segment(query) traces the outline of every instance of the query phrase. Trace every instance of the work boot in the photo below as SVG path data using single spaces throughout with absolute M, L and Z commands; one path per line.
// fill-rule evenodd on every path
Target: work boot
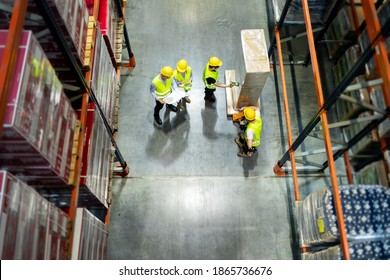
M 184 98 L 187 103 L 191 103 L 191 102 L 190 98 L 186 96 L 185 98 L 184 96 Z
M 155 121 L 158 125 L 162 125 L 162 121 L 160 117 L 157 115 L 154 116 Z
M 241 143 L 239 138 L 235 138 L 237 139 L 234 139 L 235 143 L 240 147 L 238 148 L 243 148 L 243 144 Z
M 171 111 L 176 112 L 177 112 L 177 107 L 171 104 L 166 104 L 167 108 L 169 108 Z
M 237 156 L 242 157 L 248 157 L 250 156 L 243 152 L 239 152 L 238 151 Z
M 178 105 L 181 110 L 184 110 L 185 109 L 184 102 L 185 101 L 180 101 Z

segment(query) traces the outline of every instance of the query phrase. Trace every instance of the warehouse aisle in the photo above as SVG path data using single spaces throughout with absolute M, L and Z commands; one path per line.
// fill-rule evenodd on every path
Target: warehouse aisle
M 292 259 L 295 253 L 294 234 L 291 230 L 291 192 L 292 186 L 289 179 L 274 176 L 273 167 L 282 154 L 283 131 L 281 127 L 280 99 L 276 98 L 272 75 L 261 100 L 263 123 L 262 143 L 258 153 L 250 159 L 236 157 L 238 149 L 233 140 L 240 130 L 226 117 L 225 89 L 218 88 L 216 92 L 217 102 L 213 105 L 205 104 L 201 75 L 209 57 L 218 56 L 223 62 L 220 72 L 220 80 L 224 82 L 224 71 L 234 69 L 233 62 L 242 29 L 264 29 L 268 40 L 267 16 L 264 1 L 250 0 L 244 2 L 236 0 L 219 0 L 208 2 L 192 0 L 146 1 L 129 1 L 126 10 L 127 26 L 137 66 L 128 76 L 123 76 L 120 100 L 119 131 L 117 137 L 118 145 L 131 170 L 128 178 L 115 178 L 109 228 L 108 259 Z M 150 82 L 164 65 L 175 67 L 177 61 L 182 58 L 187 59 L 194 72 L 194 85 L 191 95 L 192 103 L 188 104 L 186 110 L 176 113 L 162 110 L 160 114 L 164 126 L 158 127 L 154 124 L 153 115 L 154 102 L 149 93 Z M 301 102 L 310 103 L 316 95 L 310 90 L 311 96 Z M 311 70 L 307 69 L 301 76 L 310 79 Z M 322 183 L 322 179 L 311 179 L 311 184 L 315 181 Z

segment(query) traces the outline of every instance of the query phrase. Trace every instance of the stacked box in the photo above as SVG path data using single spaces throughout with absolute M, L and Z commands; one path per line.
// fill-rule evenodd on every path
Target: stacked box
M 86 209 L 84 208 L 78 208 L 76 212 L 75 225 L 73 244 L 72 253 L 72 259 L 87 260 L 100 260 L 105 259 L 107 247 L 108 235 L 108 229 L 107 225 L 97 218 Z
M 389 183 L 384 164 L 385 163 L 381 160 L 372 163 L 366 166 L 365 167 L 354 174 L 354 182 L 357 184 L 373 184 L 371 185 L 379 184 L 385 186 L 389 186 Z
M 382 29 L 383 28 L 389 25 L 390 13 L 390 1 L 386 1 L 380 8 L 378 11 L 378 18 Z M 365 66 L 365 68 L 367 79 L 373 79 L 377 77 L 378 73 L 376 68 L 374 56 Z M 359 44 L 362 52 L 370 45 L 370 41 L 368 33 L 367 28 L 365 28 L 360 35 L 358 39 Z M 385 42 L 388 56 L 390 56 L 390 37 L 387 37 Z
M 58 208 L 52 205 L 33 189 L 6 171 L 0 171 L 0 253 L 1 259 L 65 259 L 65 255 L 67 230 L 68 216 Z M 54 236 L 53 232 L 57 233 Z
M 116 94 L 118 90 L 119 86 L 119 80 L 116 74 L 116 71 L 113 65 L 107 48 L 104 42 L 103 36 L 98 25 L 97 24 L 96 33 L 96 39 L 94 57 L 94 62 L 92 72 L 92 77 L 91 88 L 95 95 L 99 103 L 107 121 L 110 126 L 112 127 L 114 121 L 115 113 L 115 102 Z
M 88 24 L 88 11 L 84 0 L 69 0 L 65 1 L 61 0 L 48 0 L 47 3 L 56 18 L 70 50 L 73 54 L 81 68 L 84 64 L 85 50 L 85 41 Z M 48 32 L 46 32 L 48 27 L 42 17 L 38 16 L 41 13 L 34 1 L 28 1 L 28 12 L 32 14 L 32 16 L 26 18 L 24 22 L 24 29 L 31 30 L 35 33 L 40 33 L 39 40 L 42 47 L 45 51 L 53 66 L 57 68 L 68 68 L 67 62 L 64 59 L 64 55 L 56 43 L 54 37 Z M 10 12 L 5 11 L 0 9 L 0 28 L 8 28 L 10 16 Z M 13 0 L 2 0 L 3 3 L 12 7 L 15 1 Z
M 69 101 L 63 93 L 61 84 L 55 74 L 54 70 L 31 31 L 24 31 L 18 53 L 15 74 L 10 87 L 10 95 L 8 101 L 5 121 L 3 125 L 3 132 L 0 142 L 0 166 L 22 177 L 30 184 L 50 184 L 67 183 L 69 179 L 70 165 L 72 150 L 74 129 L 77 117 Z M 0 58 L 3 56 L 7 31 L 0 31 Z
M 356 30 L 353 18 L 352 9 L 350 6 L 346 6 L 338 12 L 336 17 L 331 24 L 325 35 L 326 40 L 336 40 L 340 42 L 335 42 L 327 43 L 328 52 L 331 59 L 336 59 L 342 54 L 343 54 L 348 47 L 356 43 Z M 357 6 L 356 9 L 358 17 L 359 26 L 364 19 L 364 15 L 362 7 Z
M 89 206 L 96 203 L 95 200 L 97 199 L 107 208 L 108 187 L 110 166 L 111 150 L 112 145 L 100 116 L 94 109 L 94 104 L 90 102 L 90 111 L 88 109 L 86 131 L 86 140 L 84 144 L 82 167 L 80 178 L 80 185 L 89 190 L 87 191 L 80 188 L 79 201 L 79 205 L 85 206 Z
M 382 88 L 378 86 L 373 88 L 370 95 L 372 102 L 373 105 L 385 111 L 386 110 L 386 106 L 382 90 Z M 378 132 L 380 137 L 386 138 L 390 138 L 390 121 L 387 117 L 387 119 L 380 123 L 378 127 Z M 374 112 L 375 115 L 379 114 L 378 112 Z
M 231 100 L 232 104 L 227 104 L 228 111 L 227 114 L 232 115 L 236 108 L 240 108 L 246 106 L 257 106 L 262 91 L 269 76 L 270 70 L 267 47 L 263 29 L 250 29 L 246 30 L 241 30 L 241 46 L 242 52 L 237 52 L 238 54 L 235 60 L 235 81 L 240 83 L 239 89 L 232 91 L 226 91 L 227 95 L 232 94 L 232 96 L 227 96 L 227 101 Z
M 118 30 L 119 32 L 118 26 L 122 21 L 118 17 L 116 9 L 116 3 L 112 0 L 101 0 L 100 2 L 98 19 L 105 42 L 112 60 L 115 65 L 117 64 L 116 57 L 115 58 L 116 52 L 116 42 L 118 38 Z

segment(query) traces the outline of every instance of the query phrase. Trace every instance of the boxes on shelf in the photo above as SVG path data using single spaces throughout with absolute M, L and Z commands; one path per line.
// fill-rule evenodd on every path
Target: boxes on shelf
M 94 103 L 89 103 L 90 108 L 87 115 L 86 136 L 83 152 L 82 168 L 80 178 L 79 200 L 78 205 L 87 207 L 95 205 L 108 207 L 107 201 L 108 193 L 108 185 L 110 174 L 109 175 L 110 169 L 111 149 L 112 145 L 99 113 L 94 108 Z
M 371 185 L 379 184 L 385 186 L 389 186 L 389 183 L 384 164 L 385 163 L 381 160 L 372 163 L 366 166 L 365 167 L 354 174 L 354 182 L 357 184 L 373 184 Z
M 99 13 L 98 20 L 100 25 L 104 40 L 108 49 L 109 53 L 114 65 L 116 65 L 120 62 L 116 60 L 116 55 L 117 51 L 116 50 L 117 46 L 116 45 L 116 41 L 123 35 L 119 32 L 121 28 L 117 25 L 123 22 L 118 16 L 116 8 L 116 3 L 112 0 L 100 0 Z
M 15 77 L 11 83 L 2 136 L 0 140 L 0 166 L 21 177 L 30 184 L 67 184 L 69 180 L 70 165 L 72 153 L 73 137 L 77 116 L 63 92 L 61 84 L 55 74 L 54 70 L 31 31 L 23 31 L 16 62 Z M 0 32 L 0 59 L 3 54 L 8 30 Z
M 0 206 L 1 210 L 0 215 L 0 253 L 1 259 L 66 259 L 65 255 L 68 217 L 63 211 L 52 205 L 32 188 L 27 185 L 6 171 L 0 171 Z
M 96 36 L 95 48 L 94 55 L 94 63 L 92 71 L 92 75 L 91 88 L 95 95 L 99 103 L 107 121 L 112 128 L 114 122 L 115 112 L 115 101 L 117 93 L 119 86 L 119 80 L 114 67 L 111 60 L 110 55 L 104 41 L 102 34 L 100 30 L 99 25 L 97 25 Z
M 328 52 L 331 59 L 337 59 L 344 53 L 347 48 L 356 43 L 356 30 L 353 18 L 352 9 L 350 6 L 344 6 L 338 13 L 336 17 L 331 24 L 325 35 L 325 39 L 331 41 L 327 43 Z M 364 19 L 364 14 L 361 6 L 356 6 L 356 9 L 358 18 L 359 26 Z M 332 42 L 336 40 L 338 42 Z
M 384 111 L 386 110 L 386 106 L 383 94 L 381 87 L 374 87 L 371 92 L 370 95 L 372 102 L 373 105 Z M 387 117 L 387 119 L 380 123 L 378 127 L 378 132 L 380 137 L 386 138 L 390 138 L 390 121 Z M 379 114 L 378 112 L 374 112 L 374 114 Z
M 72 251 L 72 259 L 79 260 L 98 260 L 105 259 L 107 249 L 108 231 L 108 226 L 92 214 L 85 208 L 77 208 L 75 221 L 74 232 L 73 246 Z
M 342 209 L 344 217 L 344 222 L 348 241 L 374 240 L 390 238 L 390 189 L 384 186 L 378 185 L 344 185 L 339 187 L 340 198 L 342 203 Z M 339 238 L 339 232 L 334 205 L 332 190 L 330 187 L 309 194 L 299 205 L 297 211 L 298 227 L 302 246 L 313 246 L 330 243 L 338 242 Z

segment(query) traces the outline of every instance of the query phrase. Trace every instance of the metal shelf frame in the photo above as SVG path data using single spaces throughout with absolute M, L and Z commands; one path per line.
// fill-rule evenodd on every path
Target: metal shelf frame
M 75 172 L 71 194 L 71 199 L 69 207 L 70 229 L 70 235 L 67 241 L 67 258 L 71 256 L 70 248 L 72 248 L 74 223 L 78 202 L 79 189 L 84 141 L 84 136 L 89 102 L 94 102 L 99 115 L 103 122 L 114 149 L 116 158 L 122 169 L 117 171 L 117 174 L 123 177 L 127 176 L 129 172 L 129 168 L 120 151 L 116 143 L 114 133 L 103 113 L 100 105 L 94 93 L 89 86 L 91 79 L 91 70 L 83 71 L 78 64 L 74 56 L 68 46 L 65 37 L 60 28 L 55 17 L 46 0 L 34 0 L 40 12 L 57 44 L 61 51 L 71 70 L 75 75 L 78 84 L 82 92 L 81 111 L 79 120 L 80 130 L 77 147 L 77 159 L 75 165 Z M 12 12 L 9 28 L 9 34 L 6 42 L 6 46 L 0 66 L 0 138 L 1 136 L 10 89 L 10 84 L 15 69 L 19 43 L 21 39 L 24 21 L 27 14 L 27 9 L 29 0 L 15 0 Z M 135 59 L 130 47 L 127 31 L 125 31 L 126 43 L 132 61 L 128 67 L 135 67 Z M 97 18 L 100 0 L 94 0 L 93 16 Z M 109 209 L 108 209 L 105 221 L 108 223 Z M 96 35 L 96 30 L 94 28 L 93 41 Z M 120 1 L 115 1 L 120 4 L 121 12 L 122 8 Z M 120 16 L 123 18 L 123 11 Z
M 300 133 L 295 141 L 292 141 L 290 115 L 288 105 L 288 97 L 286 89 L 283 60 L 281 48 L 281 42 L 286 40 L 280 38 L 280 31 L 282 27 L 285 16 L 292 1 L 286 1 L 282 14 L 279 21 L 275 26 L 274 36 L 272 40 L 268 53 L 271 58 L 276 43 L 279 60 L 286 121 L 289 147 L 287 151 L 274 167 L 274 173 L 281 176 L 287 174 L 284 168 L 286 161 L 290 160 L 296 201 L 300 201 L 299 189 L 297 177 L 296 158 L 295 150 L 301 145 L 304 140 L 314 129 L 320 121 L 323 137 L 327 160 L 318 171 L 324 172 L 325 169 L 329 168 L 330 179 L 334 200 L 340 235 L 340 241 L 344 260 L 349 260 L 350 258 L 341 202 L 338 189 L 338 184 L 335 166 L 335 160 L 341 156 L 344 156 L 344 160 L 348 182 L 353 182 L 351 167 L 348 156 L 347 151 L 357 143 L 369 132 L 390 116 L 390 72 L 389 62 L 385 46 L 384 34 L 389 34 L 388 27 L 381 29 L 373 0 L 362 1 L 362 5 L 365 17 L 371 43 L 369 47 L 364 51 L 359 60 L 353 67 L 342 81 L 324 101 L 321 80 L 316 52 L 316 42 L 322 38 L 331 22 L 327 22 L 326 26 L 321 30 L 315 41 L 309 11 L 308 0 L 302 0 L 309 51 L 318 103 L 318 112 Z M 335 104 L 337 100 L 347 88 L 364 66 L 374 55 L 381 80 L 375 82 L 381 83 L 387 109 L 382 116 L 373 120 L 361 131 L 346 144 L 333 152 L 327 116 L 327 111 Z M 306 248 L 301 248 L 304 253 Z M 318 164 L 312 164 L 319 168 Z M 275 79 L 276 88 L 278 83 Z

